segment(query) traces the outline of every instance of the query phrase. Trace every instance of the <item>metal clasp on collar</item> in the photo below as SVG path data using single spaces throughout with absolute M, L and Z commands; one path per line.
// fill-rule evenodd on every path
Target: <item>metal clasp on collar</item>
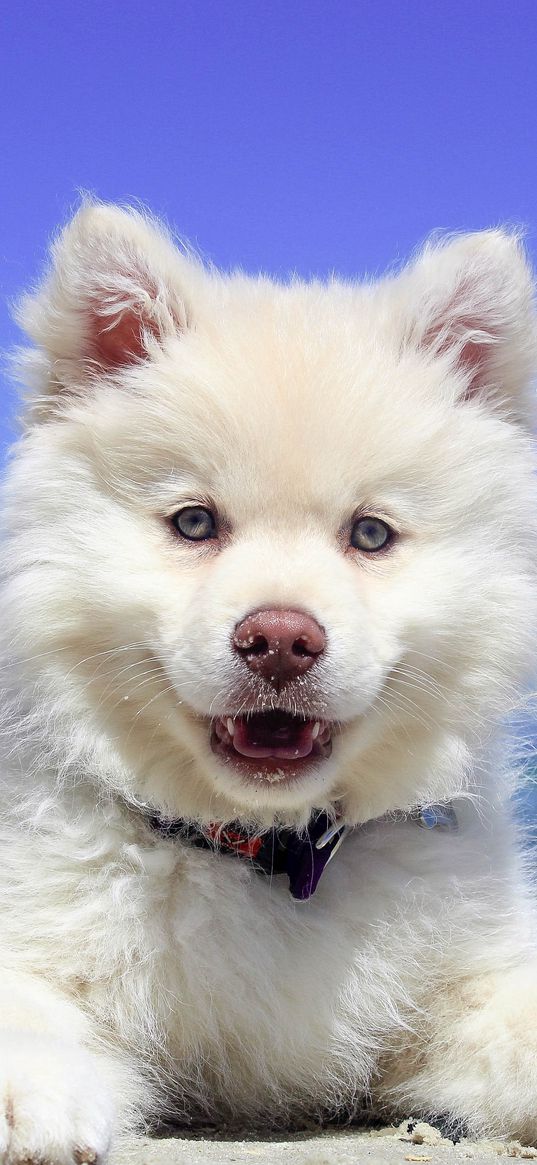
M 330 862 L 340 847 L 345 837 L 349 831 L 349 826 L 340 822 L 336 822 L 326 829 L 322 835 L 318 839 L 315 844 L 315 849 L 320 850 L 331 843 L 336 836 L 337 839 L 327 860 L 326 865 Z
M 446 803 L 419 807 L 415 812 L 413 816 L 416 823 L 419 827 L 431 830 L 435 829 L 444 832 L 457 832 L 459 827 L 457 817 L 451 801 Z

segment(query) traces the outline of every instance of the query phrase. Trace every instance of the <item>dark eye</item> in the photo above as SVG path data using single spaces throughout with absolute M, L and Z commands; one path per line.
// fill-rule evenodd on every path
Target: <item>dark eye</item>
M 206 540 L 216 537 L 216 523 L 214 515 L 209 509 L 199 506 L 190 506 L 179 511 L 172 517 L 172 523 L 180 535 L 186 539 L 196 541 Z
M 373 517 L 364 517 L 355 521 L 352 527 L 350 542 L 354 548 L 370 553 L 378 551 L 386 547 L 393 538 L 393 532 L 389 526 L 381 520 Z

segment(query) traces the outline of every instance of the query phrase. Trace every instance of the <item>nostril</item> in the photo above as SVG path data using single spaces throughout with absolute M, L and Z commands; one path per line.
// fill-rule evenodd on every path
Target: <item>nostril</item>
M 306 637 L 298 637 L 292 645 L 292 654 L 299 657 L 304 657 L 313 656 L 320 653 L 311 648 Z
M 259 656 L 261 657 L 269 653 L 269 644 L 267 639 L 261 635 L 257 635 L 252 640 L 252 642 L 242 648 L 241 651 L 246 654 L 254 656 Z

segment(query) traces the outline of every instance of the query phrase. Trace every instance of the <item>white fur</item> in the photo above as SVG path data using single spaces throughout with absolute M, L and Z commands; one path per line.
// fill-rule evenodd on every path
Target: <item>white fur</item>
M 404 273 L 371 286 L 270 281 L 207 271 L 146 217 L 113 207 L 85 206 L 55 244 L 51 274 L 20 311 L 34 348 L 19 360 L 27 391 L 26 430 L 11 458 L 3 495 L 2 673 L 1 951 L 6 963 L 0 1017 L 0 1149 L 9 1165 L 37 1154 L 58 1164 L 105 1154 L 113 1134 L 158 1116 L 260 1118 L 275 1123 L 373 1102 L 377 1109 L 443 1115 L 473 1130 L 537 1137 L 537 960 L 532 894 L 519 860 L 507 802 L 512 782 L 499 723 L 516 702 L 531 665 L 535 630 L 535 504 L 529 391 L 536 350 L 531 279 L 517 238 L 494 231 L 430 245 Z M 327 629 L 328 651 L 287 703 L 340 724 L 331 758 L 289 786 L 242 780 L 209 751 L 208 720 L 254 692 L 230 646 L 234 625 L 250 611 L 271 605 L 306 609 Z M 313 808 L 336 811 L 355 827 L 308 903 L 296 904 L 283 877 L 263 878 L 245 862 L 160 837 L 147 825 L 147 808 L 201 822 L 243 820 L 246 829 L 305 825 Z M 166 520 L 183 504 L 212 501 L 226 517 L 227 532 L 218 551 L 173 538 Z M 358 509 L 384 517 L 400 534 L 389 554 L 369 558 L 348 549 L 348 526 Z M 458 834 L 426 833 L 402 815 L 418 804 L 456 798 Z M 268 707 L 275 694 L 261 689 L 257 706 Z

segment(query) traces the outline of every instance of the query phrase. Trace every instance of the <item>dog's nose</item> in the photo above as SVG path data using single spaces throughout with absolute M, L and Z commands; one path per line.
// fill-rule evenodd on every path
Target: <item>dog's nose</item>
M 303 611 L 283 609 L 263 609 L 250 614 L 234 629 L 233 642 L 235 650 L 251 670 L 279 689 L 283 684 L 300 676 L 310 669 L 326 648 L 326 634 L 314 618 Z

